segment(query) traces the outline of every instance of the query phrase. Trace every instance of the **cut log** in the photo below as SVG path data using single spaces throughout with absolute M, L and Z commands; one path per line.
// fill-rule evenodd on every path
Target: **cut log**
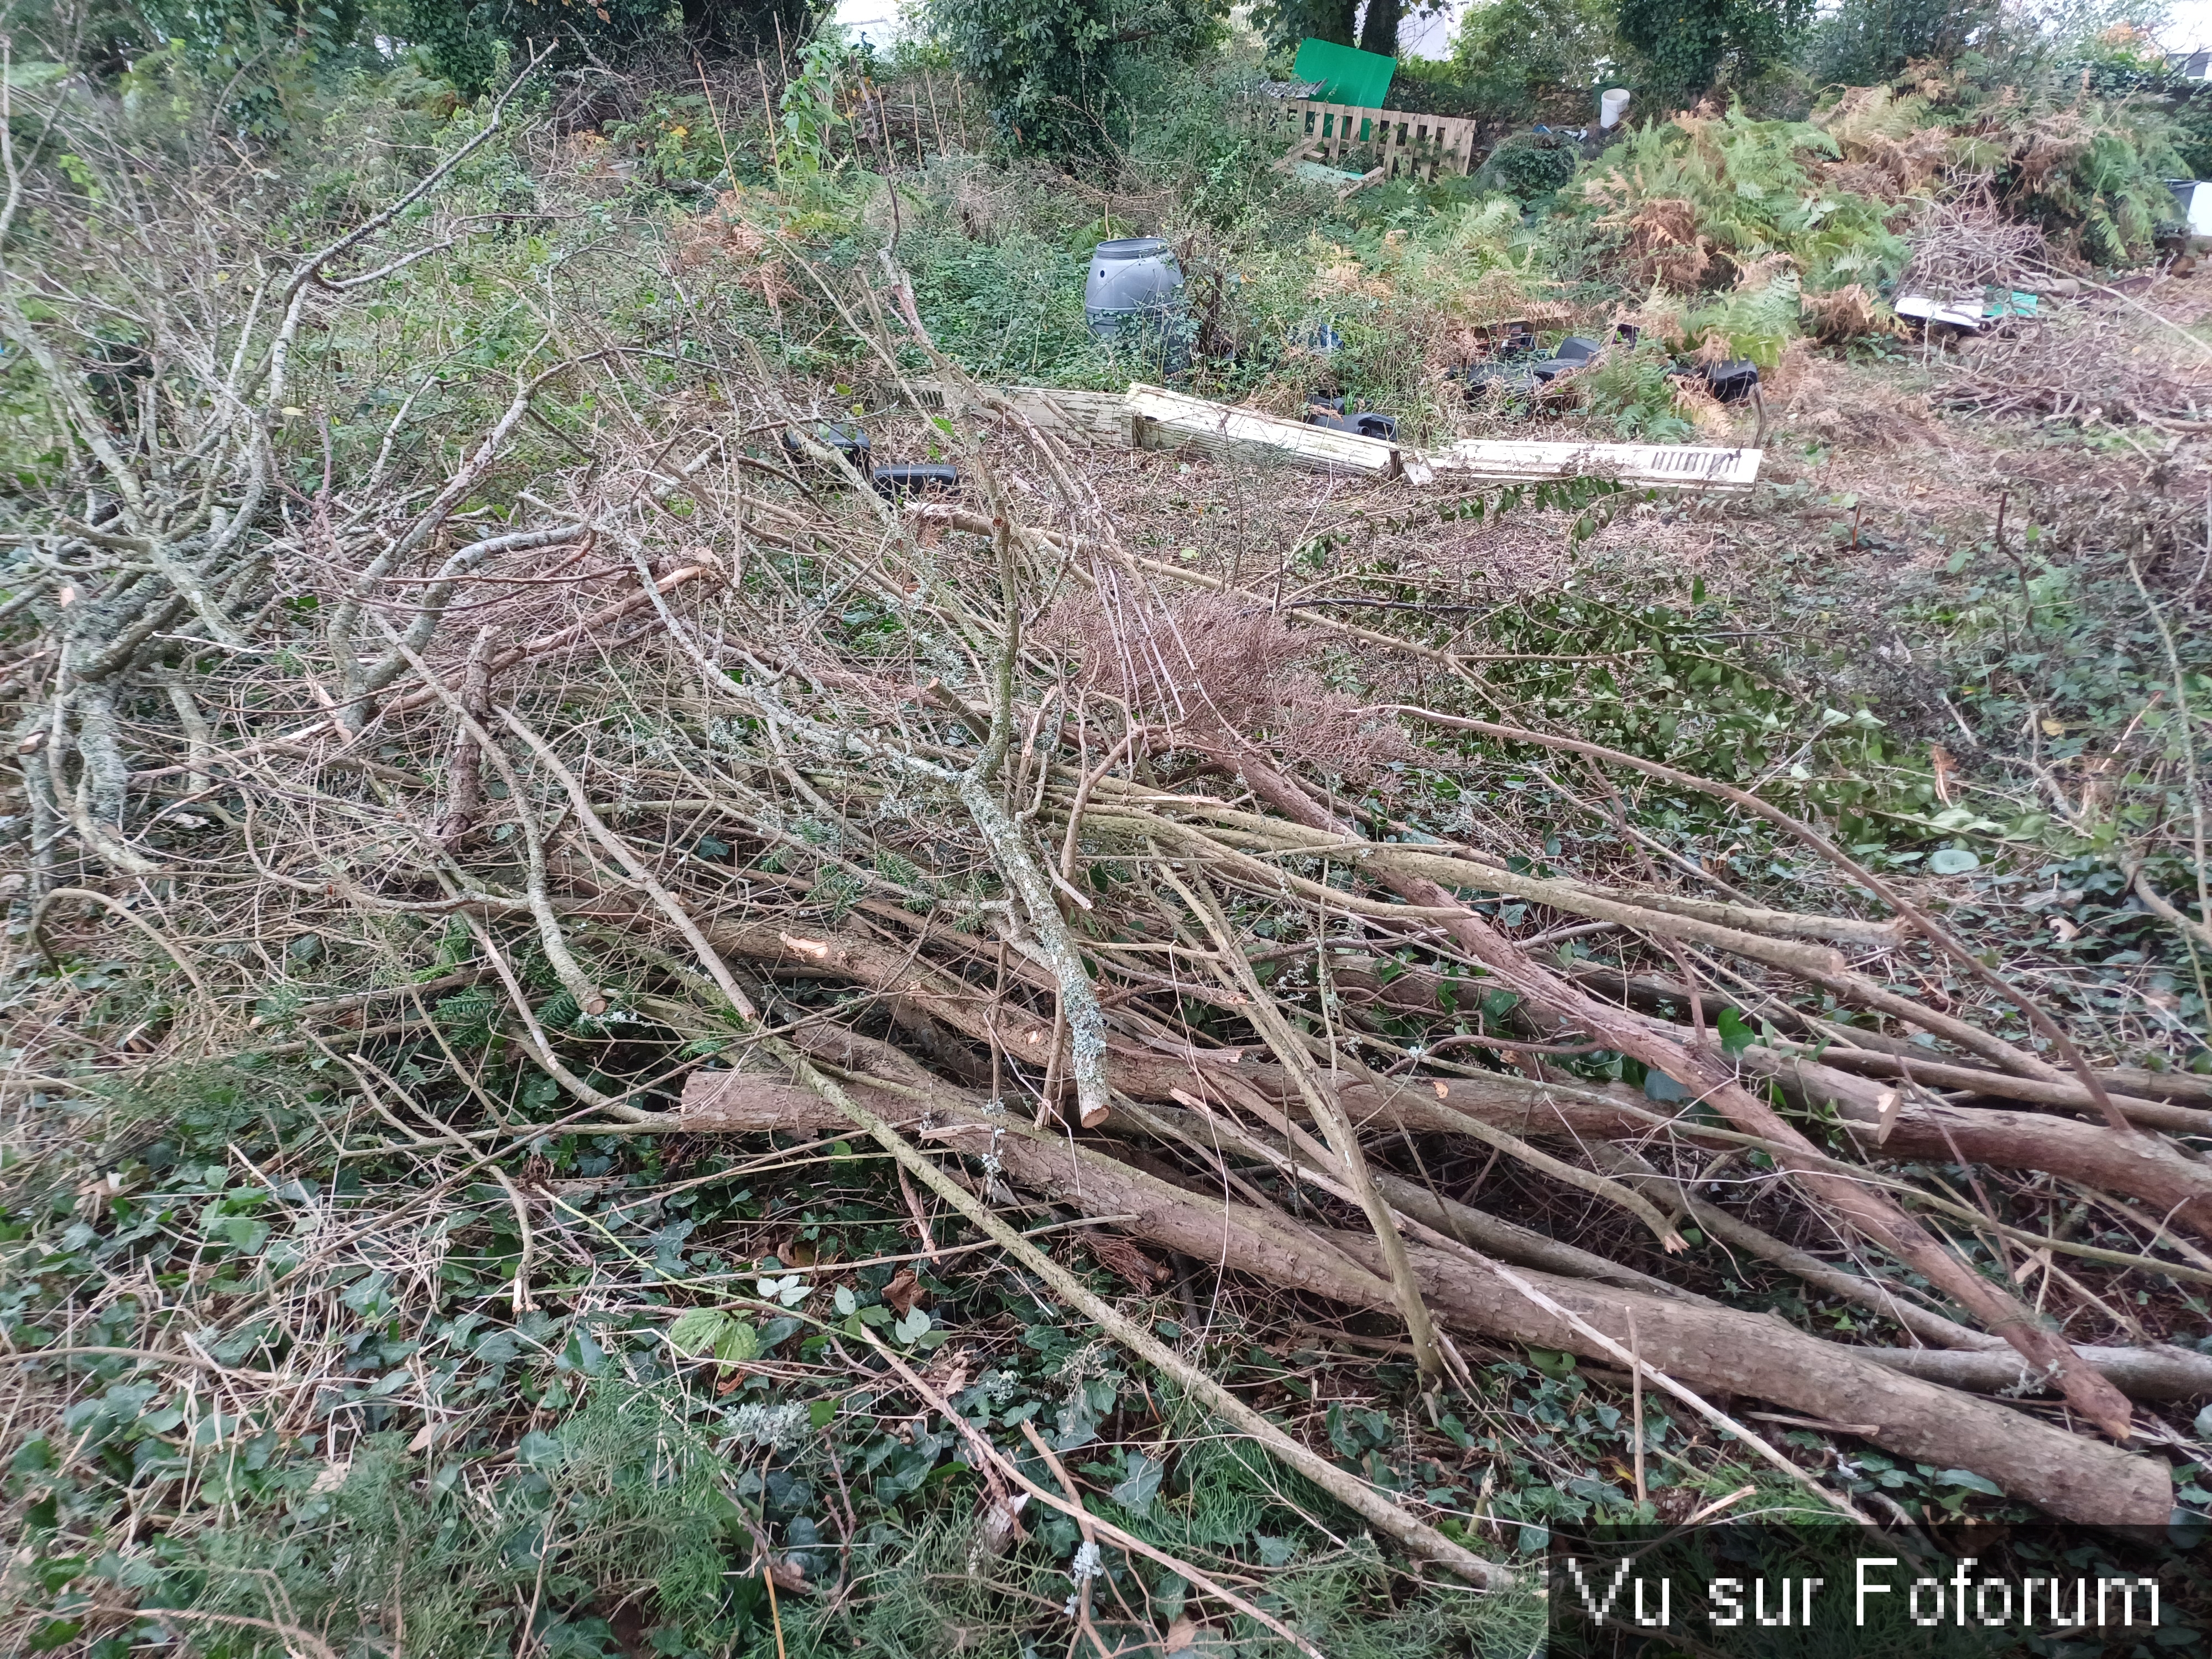
M 2087 1186 L 2140 1199 L 2163 1220 L 2212 1239 L 2212 1165 L 2191 1160 L 2159 1136 L 2141 1131 L 2124 1134 L 2107 1125 L 2042 1113 L 1949 1106 L 1918 1099 L 1899 1101 L 1899 1087 L 1830 1067 L 1798 1054 L 1753 1042 L 1735 1057 L 1744 1072 L 1776 1080 L 1788 1095 L 1808 1107 L 1832 1106 L 1855 1139 L 1884 1158 L 1971 1164 L 2047 1172 Z M 1717 1038 L 1682 1032 L 1686 1045 L 1713 1056 L 1722 1053 Z
M 1616 1341 L 1635 1340 L 1647 1361 L 1699 1391 L 1753 1395 L 1806 1416 L 1875 1425 L 1869 1439 L 1902 1455 L 1974 1472 L 2059 1517 L 2102 1524 L 2163 1524 L 2172 1508 L 2172 1483 L 2165 1466 L 2037 1422 L 2004 1407 L 1929 1382 L 1796 1330 L 1780 1320 L 1523 1270 L 1546 1293 Z M 1039 1133 L 1011 1113 L 988 1114 L 949 1085 L 912 1093 L 910 1072 L 896 1090 L 850 1085 L 871 1108 L 904 1125 L 932 1121 L 922 1138 L 951 1150 L 992 1154 L 1012 1182 L 1088 1215 L 1127 1217 L 1121 1224 L 1140 1239 L 1271 1283 L 1382 1312 L 1396 1307 L 1370 1238 L 1303 1229 L 1280 1215 L 1177 1187 L 1065 1137 Z M 1516 1291 L 1482 1256 L 1410 1246 L 1429 1304 L 1458 1328 L 1516 1343 L 1604 1358 L 1597 1346 Z M 773 1077 L 726 1073 L 696 1074 L 686 1083 L 681 1121 L 705 1133 L 770 1121 L 791 1133 L 818 1133 L 829 1111 L 811 1092 Z
M 1882 1158 L 1985 1163 L 1994 1167 L 2043 1170 L 2140 1200 L 2200 1237 L 2212 1237 L 2212 1165 L 2192 1162 L 2153 1135 L 2120 1136 L 2108 1127 L 2051 1115 L 1947 1107 L 1915 1101 L 1891 1111 L 1889 1138 L 1871 1146 Z M 1576 1140 L 1635 1139 L 1650 1133 L 1653 1102 L 1621 1085 L 1551 1083 L 1497 1073 L 1491 1077 L 1409 1080 L 1382 1089 L 1349 1081 L 1343 1087 L 1345 1107 L 1357 1123 L 1377 1121 L 1420 1131 L 1454 1133 L 1453 1115 L 1463 1115 L 1519 1135 Z M 890 944 L 830 930 L 801 938 L 775 926 L 726 924 L 712 932 L 717 949 L 791 973 L 842 978 L 925 1006 L 933 1016 L 981 1045 L 994 1043 L 1040 1069 L 1050 1061 L 1050 1022 L 997 1012 L 966 982 Z M 1168 1102 L 1180 1091 L 1208 1097 L 1207 1079 L 1224 1068 L 1286 1104 L 1296 1097 L 1278 1067 L 1224 1050 L 1167 1054 L 1112 1036 L 1107 1065 L 1112 1085 L 1138 1100 Z M 1884 1085 L 1754 1044 L 1742 1056 L 1743 1069 L 1779 1081 L 1809 1105 L 1832 1103 L 1855 1133 L 1879 1129 Z M 1699 1048 L 1691 1029 L 1654 1021 L 1652 1028 L 1717 1065 L 1724 1059 L 1714 1039 Z M 1425 994 L 1395 980 L 1387 989 L 1407 999 Z M 1340 985 L 1358 989 L 1357 974 Z
M 1740 1082 L 1733 1070 L 1602 1003 L 1531 957 L 1436 882 L 1401 873 L 1389 859 L 1376 857 L 1370 872 L 1407 903 L 1440 918 L 1455 944 L 1533 1009 L 1685 1085 L 1739 1131 L 1762 1138 L 1799 1190 L 1916 1271 L 1990 1331 L 2005 1337 L 2039 1372 L 2048 1370 L 2077 1411 L 2117 1442 L 2124 1443 L 2135 1433 L 2127 1400 L 2008 1290 L 1984 1278 L 1886 1194 L 1796 1156 L 1817 1152 L 1802 1133 Z M 1242 777 L 1257 797 L 1295 822 L 1370 846 L 1374 845 L 1254 753 L 1216 756 L 1223 769 Z
M 1854 1351 L 1889 1369 L 1954 1388 L 2014 1397 L 2049 1391 L 2042 1382 L 2030 1379 L 2018 1356 L 2005 1346 L 1975 1349 L 1867 1348 Z M 2130 1395 L 2139 1399 L 2185 1401 L 2212 1398 L 2212 1357 L 2163 1344 L 2140 1348 L 2081 1347 L 2076 1352 Z

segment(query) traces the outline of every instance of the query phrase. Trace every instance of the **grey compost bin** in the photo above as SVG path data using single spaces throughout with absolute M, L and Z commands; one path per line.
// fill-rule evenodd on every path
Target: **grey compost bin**
M 1085 288 L 1086 319 L 1094 335 L 1105 339 L 1116 335 L 1126 321 L 1150 315 L 1158 316 L 1176 301 L 1184 283 L 1168 242 L 1159 238 L 1134 238 L 1099 243 L 1092 253 Z

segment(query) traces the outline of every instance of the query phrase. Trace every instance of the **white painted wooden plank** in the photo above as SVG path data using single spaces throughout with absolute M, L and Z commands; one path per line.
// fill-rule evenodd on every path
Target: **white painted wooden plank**
M 1066 441 L 1088 447 L 1133 447 L 1128 412 L 1123 394 L 1071 389 L 1015 386 L 996 388 L 1024 416 L 1040 429 L 1051 431 Z M 925 405 L 964 414 L 983 412 L 963 392 L 932 379 L 916 383 Z
M 1123 397 L 1115 393 L 1041 387 L 1017 386 L 1005 389 L 1004 394 L 1022 415 L 1042 430 L 1050 430 L 1067 441 L 1092 446 L 1131 447 L 1129 416 Z
M 1924 295 L 1900 295 L 1893 307 L 1898 315 L 1923 322 L 1947 325 L 1969 333 L 1978 333 L 1989 319 L 1979 305 L 1968 301 L 1942 302 Z
M 1465 440 L 1442 452 L 1420 457 L 1426 468 L 1438 474 L 1468 474 L 1507 481 L 1528 482 L 1575 477 L 1607 477 L 1648 487 L 1729 490 L 1747 489 L 1755 483 L 1763 458 L 1762 449 L 1742 447 Z
M 1232 407 L 1138 383 L 1131 386 L 1125 402 L 1139 424 L 1138 442 L 1143 447 L 1194 447 L 1211 453 L 1270 455 L 1310 470 L 1348 471 L 1376 477 L 1394 477 L 1400 468 L 1397 447 L 1381 441 Z

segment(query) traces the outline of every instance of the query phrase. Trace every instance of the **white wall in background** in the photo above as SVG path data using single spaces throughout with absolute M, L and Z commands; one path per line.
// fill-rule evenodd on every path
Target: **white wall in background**
M 2163 24 L 2154 31 L 2164 48 L 2173 52 L 2192 52 L 2212 46 L 2212 0 L 2176 0 L 2168 7 Z
M 1448 58 L 1451 53 L 1452 39 L 1460 15 L 1468 8 L 1469 0 L 1448 0 L 1443 9 L 1431 15 L 1409 15 L 1401 19 L 1399 34 L 1400 54 L 1402 58 L 1438 60 Z
M 838 0 L 831 21 L 855 42 L 863 40 L 879 50 L 887 49 L 904 30 L 902 0 Z
M 1416 15 L 1422 0 L 1406 0 L 1397 39 L 1400 58 L 1441 60 L 1450 57 L 1452 38 L 1458 17 L 1480 0 L 1445 0 L 1442 7 L 1431 15 Z M 1359 25 L 1364 24 L 1366 8 L 1363 3 L 1356 15 L 1355 40 Z M 2212 0 L 2203 0 L 2211 7 Z

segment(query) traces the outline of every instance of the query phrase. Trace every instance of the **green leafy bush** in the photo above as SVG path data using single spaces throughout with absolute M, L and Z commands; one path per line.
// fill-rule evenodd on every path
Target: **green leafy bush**
M 1144 0 L 1139 6 L 1120 7 L 1101 0 L 928 0 L 925 15 L 956 68 L 983 87 L 994 125 L 1001 141 L 1012 149 L 1058 154 L 1103 152 L 1126 133 L 1126 100 L 1116 82 L 1133 60 L 1151 57 L 1190 59 L 1218 40 L 1224 9 L 1219 0 Z
M 1498 143 L 1475 176 L 1481 188 L 1503 191 L 1525 203 L 1548 197 L 1567 184 L 1574 174 L 1580 159 L 1571 142 L 1560 134 L 1528 131 L 1515 134 Z
M 1813 14 L 1812 0 L 1621 0 L 1617 16 L 1617 33 L 1637 62 L 1638 72 L 1632 84 L 1650 107 L 1665 110 L 1694 106 L 1706 96 L 1717 81 L 1741 88 L 1795 51 Z
M 1590 117 L 1601 69 L 1617 56 L 1612 8 L 1600 0 L 1494 0 L 1467 12 L 1454 40 L 1449 71 L 1472 107 L 1486 116 L 1517 122 L 1538 119 L 1573 120 Z

